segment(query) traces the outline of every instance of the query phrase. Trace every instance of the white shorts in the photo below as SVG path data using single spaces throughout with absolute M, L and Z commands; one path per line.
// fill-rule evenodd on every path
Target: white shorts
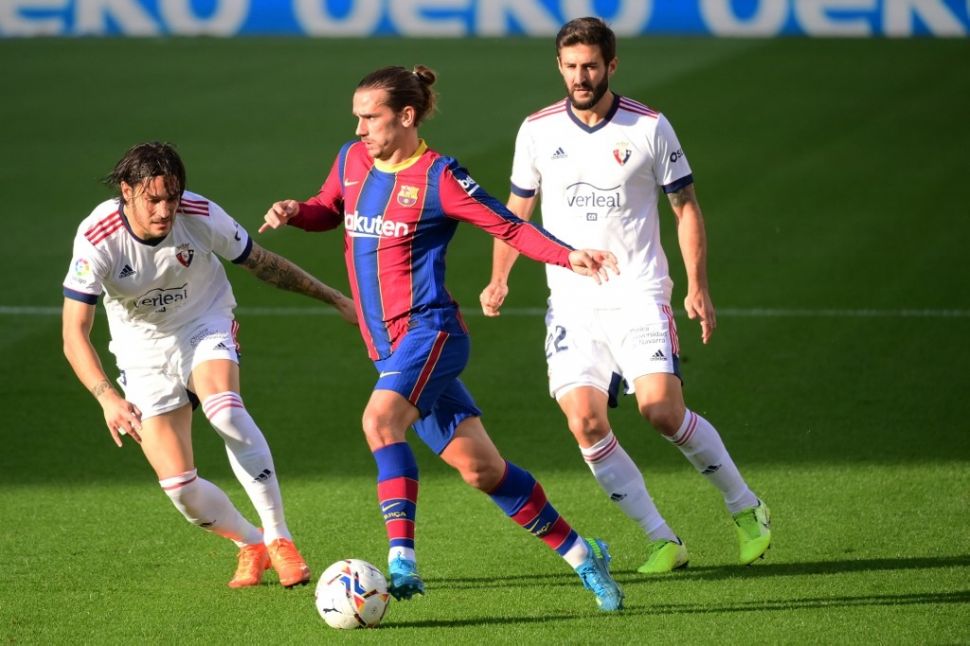
M 625 384 L 626 393 L 632 393 L 634 380 L 647 374 L 667 373 L 679 376 L 679 345 L 673 312 L 668 304 L 647 302 L 616 309 L 564 308 L 550 302 L 546 317 L 547 334 L 545 346 L 548 368 L 550 395 L 557 399 L 575 387 L 592 386 L 609 395 L 611 406 L 615 406 L 620 389 Z
M 121 374 L 118 379 L 127 399 L 141 410 L 143 419 L 169 412 L 190 403 L 197 404 L 198 400 L 187 388 L 192 371 L 198 365 L 208 360 L 225 359 L 238 363 L 240 354 L 237 339 L 239 325 L 235 320 L 221 316 L 200 319 L 187 327 L 185 332 L 163 338 L 123 343 L 112 341 L 110 347 Z

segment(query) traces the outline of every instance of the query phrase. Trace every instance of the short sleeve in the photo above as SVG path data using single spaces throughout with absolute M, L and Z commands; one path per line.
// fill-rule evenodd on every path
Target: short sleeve
M 209 223 L 213 234 L 212 249 L 218 255 L 237 264 L 246 260 L 252 249 L 252 239 L 246 230 L 221 207 L 214 202 L 208 200 L 209 214 Z
M 654 172 L 658 183 L 666 193 L 674 192 L 693 182 L 692 171 L 672 126 L 665 116 L 660 114 L 654 136 Z
M 540 187 L 541 177 L 535 165 L 535 150 L 534 141 L 531 135 L 528 120 L 524 120 L 520 127 L 516 138 L 511 177 L 511 192 L 520 197 L 533 197 Z
M 94 305 L 103 291 L 103 279 L 107 274 L 106 263 L 93 245 L 80 233 L 80 232 L 75 239 L 72 258 L 63 285 L 63 293 L 65 297 Z

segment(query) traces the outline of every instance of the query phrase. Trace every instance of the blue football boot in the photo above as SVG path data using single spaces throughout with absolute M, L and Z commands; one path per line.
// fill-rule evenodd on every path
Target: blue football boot
M 604 541 L 597 539 L 585 539 L 588 549 L 588 555 L 585 562 L 575 569 L 583 583 L 584 587 L 595 594 L 597 604 L 602 611 L 614 611 L 622 609 L 624 594 L 609 572 L 609 565 L 611 557 L 608 551 L 608 546 Z
M 424 584 L 417 571 L 415 561 L 405 559 L 399 555 L 389 564 L 389 585 L 388 590 L 396 600 L 408 600 L 416 594 L 425 594 Z

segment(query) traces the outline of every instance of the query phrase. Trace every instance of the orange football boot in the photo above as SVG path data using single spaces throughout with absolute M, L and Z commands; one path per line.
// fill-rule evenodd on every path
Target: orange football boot
M 281 585 L 287 588 L 291 588 L 297 585 L 306 585 L 310 581 L 311 573 L 309 568 L 291 540 L 280 538 L 271 542 L 268 548 L 270 562 L 278 574 Z
M 238 588 L 255 586 L 260 583 L 264 571 L 270 567 L 270 557 L 266 546 L 262 543 L 242 546 L 238 554 L 238 566 L 233 578 L 227 585 L 232 588 Z

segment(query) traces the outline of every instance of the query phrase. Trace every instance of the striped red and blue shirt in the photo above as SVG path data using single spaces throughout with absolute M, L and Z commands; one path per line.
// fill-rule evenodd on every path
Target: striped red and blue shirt
M 573 249 L 538 226 L 519 219 L 495 199 L 486 193 L 452 157 L 444 156 L 428 148 L 423 140 L 412 158 L 393 166 L 373 159 L 359 140 L 344 144 L 318 194 L 300 205 L 300 211 L 288 224 L 311 232 L 345 226 L 345 259 L 362 335 L 372 360 L 388 358 L 409 328 L 422 322 L 453 334 L 466 332 L 457 304 L 445 288 L 445 254 L 459 222 L 468 222 L 511 245 L 526 256 L 541 262 L 569 267 L 568 254 Z

